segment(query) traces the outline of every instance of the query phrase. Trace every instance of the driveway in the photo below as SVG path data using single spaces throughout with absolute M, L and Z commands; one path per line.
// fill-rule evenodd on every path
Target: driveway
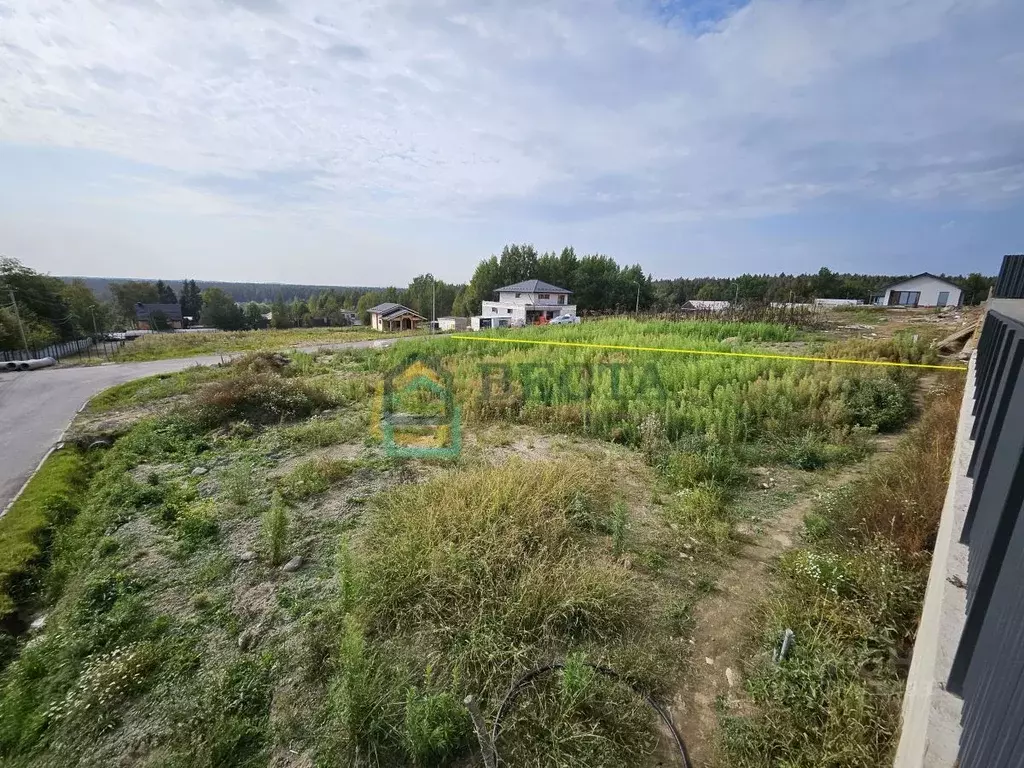
M 112 364 L 90 367 L 53 368 L 21 373 L 0 373 L 0 514 L 6 509 L 50 449 L 59 439 L 78 411 L 92 396 L 112 386 L 146 376 L 179 371 L 195 365 L 213 365 L 221 362 L 223 357 L 216 355 L 160 361 Z M 301 351 L 314 352 L 320 349 L 350 349 L 391 346 L 398 339 L 380 339 L 297 348 Z

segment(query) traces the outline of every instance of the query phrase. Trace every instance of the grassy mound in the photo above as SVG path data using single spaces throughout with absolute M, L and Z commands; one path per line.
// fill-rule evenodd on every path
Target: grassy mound
M 615 667 L 654 686 L 662 659 L 652 631 L 656 620 L 653 585 L 587 546 L 597 519 L 614 529 L 610 477 L 597 466 L 584 462 L 529 463 L 516 461 L 502 467 L 456 472 L 390 494 L 378 505 L 355 555 L 346 550 L 341 558 L 340 577 L 346 628 L 333 682 L 330 716 L 339 727 L 341 754 L 375 755 L 376 764 L 431 764 L 464 753 L 472 741 L 469 721 L 458 701 L 473 692 L 492 710 L 515 676 L 533 666 L 576 653 Z M 577 669 L 540 684 L 505 726 L 502 750 L 514 764 L 579 765 L 620 765 L 633 763 L 652 749 L 651 715 L 631 693 Z

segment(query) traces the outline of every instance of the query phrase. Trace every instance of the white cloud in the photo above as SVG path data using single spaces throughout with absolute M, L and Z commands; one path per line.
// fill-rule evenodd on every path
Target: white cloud
M 146 0 L 0 0 L 0 141 L 100 150 L 168 171 L 185 190 L 158 203 L 219 211 L 209 195 L 313 214 L 383 220 L 576 222 L 617 217 L 630 221 L 686 221 L 789 213 L 832 195 L 867 201 L 985 207 L 1020 198 L 1024 183 L 1024 56 L 1020 51 L 1024 6 L 1014 0 L 755 0 L 715 22 L 690 25 L 655 14 L 651 0 L 566 0 L 556 3 L 485 0 Z

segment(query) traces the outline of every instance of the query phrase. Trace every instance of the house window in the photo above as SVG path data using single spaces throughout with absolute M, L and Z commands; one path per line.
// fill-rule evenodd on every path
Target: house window
M 907 306 L 916 307 L 920 299 L 920 291 L 890 291 L 890 295 L 888 304 L 891 306 Z
M 517 293 L 519 292 L 515 293 L 515 298 L 521 298 L 521 293 Z
M 511 314 L 513 310 L 510 308 L 508 308 L 507 311 L 508 314 Z
M 564 305 L 566 300 L 566 296 L 564 294 L 560 294 L 558 297 L 558 302 L 560 305 Z
M 540 299 L 550 299 L 550 294 L 544 293 L 542 293 L 538 295 L 539 300 Z
M 492 310 L 492 314 L 497 314 L 497 308 L 493 307 L 490 309 Z
M 948 291 L 941 291 L 938 295 L 937 304 L 935 304 L 939 307 L 944 307 L 948 304 L 950 292 Z

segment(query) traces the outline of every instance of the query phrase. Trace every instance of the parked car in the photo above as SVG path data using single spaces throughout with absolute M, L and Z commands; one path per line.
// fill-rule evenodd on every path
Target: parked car
M 566 314 L 554 318 L 549 321 L 549 324 L 557 325 L 568 324 L 578 324 L 580 321 L 578 316 Z

